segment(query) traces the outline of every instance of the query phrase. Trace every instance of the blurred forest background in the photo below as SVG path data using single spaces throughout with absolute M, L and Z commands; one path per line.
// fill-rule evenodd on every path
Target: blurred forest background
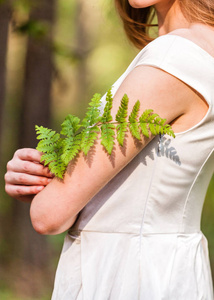
M 4 176 L 7 161 L 11 159 L 15 150 L 21 147 L 35 147 L 37 142 L 34 128 L 35 124 L 47 126 L 58 130 L 65 116 L 70 112 L 83 118 L 88 101 L 95 92 L 104 93 L 125 70 L 138 51 L 126 40 L 121 23 L 115 11 L 113 0 L 0 0 L 0 168 L 0 296 L 0 300 L 15 300 L 34 299 L 47 300 L 51 298 L 55 271 L 63 242 L 64 234 L 56 236 L 40 236 L 33 231 L 29 218 L 29 205 L 11 199 L 4 192 Z M 214 270 L 214 179 L 208 191 L 202 218 L 202 229 L 209 241 L 211 263 Z

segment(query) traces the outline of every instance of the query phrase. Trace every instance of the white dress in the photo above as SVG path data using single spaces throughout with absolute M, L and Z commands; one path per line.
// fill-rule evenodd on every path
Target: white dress
M 114 93 L 131 70 L 139 65 L 147 65 L 159 68 L 178 78 L 201 94 L 210 106 L 205 116 L 198 124 L 183 132 L 178 133 L 174 139 L 166 135 L 156 137 L 111 181 L 91 200 L 81 212 L 77 221 L 66 236 L 56 275 L 55 284 L 52 300 L 213 300 L 213 291 L 207 245 L 207 241 L 200 229 L 201 212 L 207 188 L 214 170 L 214 58 L 204 50 L 192 42 L 182 37 L 174 35 L 166 35 L 158 38 L 145 47 L 136 57 L 126 71 L 114 85 Z M 103 107 L 106 102 L 103 98 Z

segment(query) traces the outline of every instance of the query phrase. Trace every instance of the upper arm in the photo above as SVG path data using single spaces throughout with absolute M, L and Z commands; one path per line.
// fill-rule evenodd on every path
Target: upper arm
M 31 216 L 32 222 L 36 230 L 42 233 L 55 234 L 64 231 L 70 227 L 79 211 L 83 208 L 98 191 L 103 187 L 122 169 L 145 147 L 152 138 L 144 138 L 143 136 L 141 141 L 136 142 L 129 132 L 127 132 L 125 145 L 123 149 L 116 143 L 111 156 L 107 155 L 98 138 L 93 149 L 86 158 L 81 152 L 75 160 L 71 162 L 67 170 L 63 181 L 55 179 L 42 191 L 34 198 L 31 207 Z M 114 97 L 112 112 L 113 117 L 115 116 L 121 99 L 125 92 L 129 98 L 129 113 L 138 98 L 141 104 L 140 114 L 146 109 L 152 109 L 169 123 L 185 112 L 186 104 L 184 100 L 188 94 L 185 84 L 174 77 L 156 68 L 143 66 L 139 66 L 130 73 L 123 82 Z

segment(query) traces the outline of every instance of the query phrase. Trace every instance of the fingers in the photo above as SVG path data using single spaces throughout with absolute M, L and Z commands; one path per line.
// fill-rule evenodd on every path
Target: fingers
M 40 192 L 44 187 L 45 186 L 26 186 L 16 185 L 6 184 L 5 186 L 5 190 L 7 194 L 14 198 L 18 199 L 24 196 L 29 195 L 34 195 Z
M 31 175 L 24 173 L 12 172 L 8 171 L 5 175 L 5 182 L 8 184 L 19 185 L 23 185 L 42 186 L 46 186 L 52 179 L 47 177 Z
M 42 154 L 42 153 L 36 150 L 37 149 L 26 148 L 22 148 L 24 149 L 20 149 L 15 152 L 14 157 L 14 158 L 18 158 L 22 160 L 38 162 L 40 162 Z
M 25 148 L 16 151 L 11 161 L 8 162 L 7 167 L 7 172 L 5 175 L 5 189 L 8 194 L 14 198 L 21 200 L 31 199 L 34 195 L 41 191 L 52 179 L 54 176 L 50 172 L 48 168 L 43 165 L 40 161 L 41 159 L 42 153 L 34 149 Z
M 53 176 L 50 172 L 47 166 L 46 168 L 41 162 L 40 164 L 42 153 L 34 149 L 26 148 L 23 149 L 20 149 L 16 151 L 13 158 L 8 162 L 7 167 L 7 171 L 17 172 L 20 173 L 24 173 L 41 176 L 52 178 Z
M 28 161 L 22 160 L 20 160 L 20 158 L 15 157 L 10 161 L 8 162 L 7 167 L 7 171 L 10 172 L 25 173 L 34 175 L 47 177 L 52 178 L 53 176 L 50 172 L 48 168 L 49 167 L 45 167 L 41 164 L 37 162 Z

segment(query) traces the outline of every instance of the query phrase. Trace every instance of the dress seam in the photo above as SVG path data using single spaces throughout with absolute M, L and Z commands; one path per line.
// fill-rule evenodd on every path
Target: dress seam
M 180 236 L 186 235 L 197 234 L 202 233 L 201 230 L 196 231 L 192 232 L 186 232 L 188 233 L 178 231 L 176 232 L 144 232 L 140 235 L 139 235 L 139 231 L 137 232 L 119 232 L 107 231 L 89 230 L 83 230 L 80 229 L 76 230 L 70 230 L 68 231 L 68 235 L 74 238 L 78 237 L 80 234 L 85 232 L 88 233 L 94 233 L 118 234 L 129 234 L 138 236 L 142 236 L 144 237 L 148 236 L 163 235 L 182 235 Z M 76 232 L 76 236 L 75 234 Z
M 140 243 L 139 248 L 139 253 L 140 257 L 139 260 L 139 265 L 140 271 L 139 269 L 140 279 L 140 284 L 142 280 L 142 267 L 141 269 L 142 263 L 142 241 L 143 235 L 142 237 L 143 232 L 143 229 L 145 218 L 147 207 L 149 200 L 150 195 L 153 184 L 153 179 L 155 174 L 156 168 L 157 170 L 158 154 L 159 148 L 157 148 L 155 152 L 156 156 L 155 157 L 154 168 L 153 168 L 151 177 L 149 187 L 146 198 L 143 214 L 141 224 L 140 230 L 139 243 Z M 141 292 L 139 292 L 139 300 L 141 299 Z
M 178 239 L 179 233 L 176 237 L 176 247 L 173 259 L 172 268 L 171 266 L 170 274 L 168 282 L 168 291 L 167 295 L 168 293 L 167 297 L 168 295 L 168 300 L 170 300 L 170 287 L 172 276 L 173 268 L 175 263 L 175 259 L 178 249 Z
M 185 218 L 185 214 L 189 198 L 189 197 L 196 182 L 203 168 L 208 160 L 211 156 L 214 150 L 213 147 L 207 156 L 205 160 L 198 171 L 191 186 L 189 190 L 185 201 L 182 215 L 182 219 L 179 232 L 184 232 L 184 221 L 186 217 Z

